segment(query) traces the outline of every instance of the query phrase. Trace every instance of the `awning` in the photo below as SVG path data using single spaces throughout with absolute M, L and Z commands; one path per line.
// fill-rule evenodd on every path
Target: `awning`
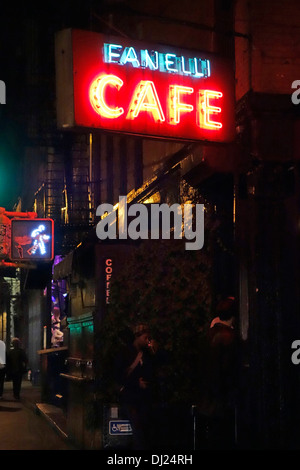
M 56 280 L 65 278 L 71 274 L 72 272 L 73 263 L 74 251 L 73 251 L 66 255 L 64 259 L 54 266 L 53 275 L 53 280 Z

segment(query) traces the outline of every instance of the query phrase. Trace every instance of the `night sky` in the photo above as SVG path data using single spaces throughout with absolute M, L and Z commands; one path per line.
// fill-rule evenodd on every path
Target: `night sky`
M 6 104 L 0 104 L 0 206 L 11 210 L 21 194 L 22 180 L 22 166 L 24 162 L 25 146 L 37 145 L 28 138 L 28 122 L 33 114 L 39 123 L 44 113 L 39 107 L 41 102 L 40 90 L 34 85 L 35 76 L 39 77 L 38 86 L 44 86 L 43 98 L 53 101 L 47 80 L 53 72 L 54 56 L 54 38 L 55 32 L 68 27 L 74 27 L 87 28 L 90 16 L 90 9 L 95 6 L 96 10 L 101 6 L 101 0 L 97 2 L 90 0 L 73 2 L 62 0 L 49 3 L 45 2 L 38 4 L 31 2 L 1 5 L 0 44 L 0 80 L 4 81 L 6 86 Z M 40 124 L 45 132 L 47 126 L 45 118 L 45 123 Z M 32 47 L 36 38 L 38 48 Z M 45 108 L 50 108 L 46 104 Z
M 8 210 L 12 210 L 13 206 L 17 201 L 21 186 L 21 168 L 23 151 L 22 144 L 22 133 L 14 121 L 8 118 L 2 110 L 5 105 L 1 105 L 0 112 L 1 112 L 0 127 L 0 206 L 4 207 Z

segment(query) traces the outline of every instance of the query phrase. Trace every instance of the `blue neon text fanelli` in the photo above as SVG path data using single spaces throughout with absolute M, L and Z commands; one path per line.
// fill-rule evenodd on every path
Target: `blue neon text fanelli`
M 211 67 L 210 60 L 194 57 L 186 57 L 182 55 L 179 56 L 173 53 L 163 53 L 153 50 L 142 49 L 138 51 L 133 46 L 123 47 L 122 45 L 109 43 L 104 43 L 104 55 L 103 53 L 104 62 L 118 64 L 123 66 L 128 64 L 133 67 L 154 70 L 176 74 L 190 76 L 197 78 L 205 78 L 211 76 Z

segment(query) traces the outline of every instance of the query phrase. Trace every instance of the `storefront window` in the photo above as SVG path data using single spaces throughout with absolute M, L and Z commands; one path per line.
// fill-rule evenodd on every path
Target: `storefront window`
M 68 303 L 68 297 L 66 281 L 64 279 L 60 280 L 52 280 L 51 287 L 51 347 L 57 347 L 64 346 L 64 330 L 67 325 L 66 322 Z M 56 259 L 53 263 L 56 264 Z

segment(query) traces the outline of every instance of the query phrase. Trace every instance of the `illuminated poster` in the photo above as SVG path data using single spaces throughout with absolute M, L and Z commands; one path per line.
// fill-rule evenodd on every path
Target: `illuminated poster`
M 56 41 L 56 70 L 58 127 L 63 128 L 84 127 L 101 129 L 124 133 L 177 140 L 198 140 L 220 142 L 230 142 L 234 140 L 235 130 L 234 67 L 230 60 L 197 50 L 187 50 L 166 46 L 142 43 L 128 39 L 106 36 L 97 33 L 77 30 L 65 30 L 58 33 Z
M 13 219 L 11 222 L 11 259 L 16 260 L 45 261 L 52 260 L 54 255 L 53 250 L 54 237 L 53 234 L 53 226 L 54 224 L 52 219 Z

